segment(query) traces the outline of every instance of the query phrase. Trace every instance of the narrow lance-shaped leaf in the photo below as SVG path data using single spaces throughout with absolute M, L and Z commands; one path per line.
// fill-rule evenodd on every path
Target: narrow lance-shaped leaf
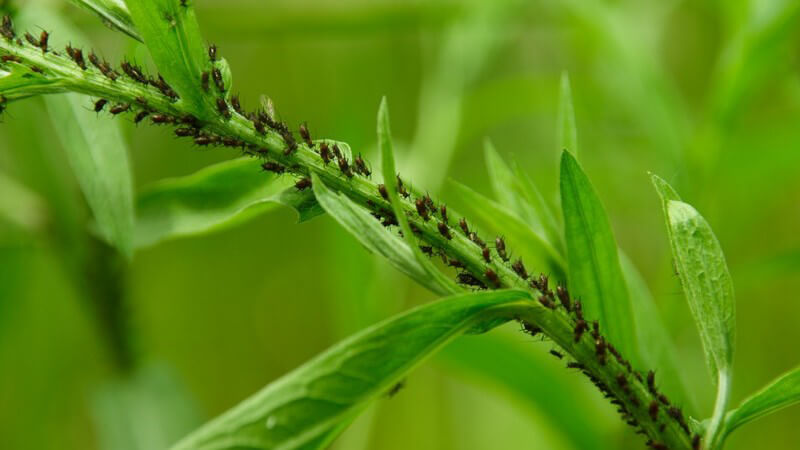
M 200 119 L 208 119 L 215 117 L 213 107 L 210 100 L 206 101 L 201 88 L 201 74 L 210 63 L 196 18 L 192 1 L 186 2 L 175 0 L 126 0 L 126 4 L 130 12 L 135 26 L 147 47 L 160 73 L 179 96 L 179 100 Z
M 568 75 L 566 71 L 561 73 L 559 95 L 558 122 L 558 136 L 559 150 L 569 150 L 573 155 L 577 155 L 577 136 L 575 116 L 570 84 Z
M 406 240 L 420 265 L 425 271 L 430 280 L 427 284 L 432 283 L 439 286 L 435 291 L 440 292 L 456 293 L 462 290 L 454 281 L 448 278 L 436 268 L 428 258 L 424 255 L 416 242 L 416 238 L 410 227 L 398 193 L 396 174 L 389 118 L 388 105 L 384 96 L 379 107 L 377 129 L 379 150 L 382 158 L 382 170 L 384 181 L 395 216 Z
M 299 221 L 304 222 L 323 213 L 311 190 L 299 190 L 294 186 L 295 180 L 288 176 L 276 176 L 260 169 L 261 161 L 250 158 L 241 158 L 212 165 L 188 176 L 162 180 L 144 189 L 137 199 L 136 247 L 150 246 L 162 241 L 179 237 L 201 234 L 227 228 L 275 208 L 280 204 L 291 207 L 297 211 Z
M 312 184 L 317 200 L 322 208 L 369 250 L 386 257 L 391 264 L 401 271 L 432 291 L 441 294 L 446 294 L 439 284 L 433 283 L 423 267 L 419 263 L 407 243 L 398 236 L 389 231 L 377 221 L 365 210 L 344 195 L 331 191 L 317 175 L 312 175 Z
M 502 290 L 458 295 L 422 306 L 373 326 L 341 342 L 280 379 L 190 435 L 175 446 L 173 450 L 272 449 L 288 450 L 320 448 L 331 440 L 338 431 L 371 401 L 388 392 L 416 366 L 458 335 L 476 330 L 485 331 L 488 324 L 497 325 L 530 307 L 530 294 L 523 291 Z
M 562 151 L 560 181 L 562 209 L 563 210 L 568 261 L 568 272 L 569 288 L 583 303 L 587 317 L 598 320 L 613 344 L 635 361 L 639 360 L 632 305 L 620 264 L 616 244 L 606 212 L 594 188 L 571 153 Z
M 800 402 L 800 366 L 783 375 L 760 391 L 749 397 L 736 409 L 728 413 L 725 422 L 725 434 L 728 434 L 740 426 L 781 409 Z
M 134 25 L 128 9 L 123 0 L 69 0 L 78 6 L 93 12 L 99 16 L 106 24 L 125 33 L 129 36 L 137 40 L 142 41 Z
M 565 249 L 561 227 L 551 207 L 545 200 L 537 186 L 530 177 L 516 161 L 513 164 L 515 179 L 515 191 L 524 197 L 528 205 L 530 205 L 532 212 L 535 213 L 542 228 L 543 233 L 548 239 L 552 246 L 557 249 L 563 257 Z

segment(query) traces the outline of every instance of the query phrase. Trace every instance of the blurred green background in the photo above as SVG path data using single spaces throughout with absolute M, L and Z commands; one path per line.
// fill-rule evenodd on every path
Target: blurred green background
M 482 147 L 488 136 L 502 154 L 521 163 L 552 203 L 557 204 L 557 118 L 559 77 L 569 72 L 576 111 L 580 160 L 606 204 L 618 241 L 644 275 L 674 338 L 693 398 L 685 405 L 696 418 L 710 415 L 712 395 L 697 334 L 672 269 L 660 205 L 646 172 L 661 174 L 710 221 L 725 250 L 737 292 L 738 338 L 733 404 L 800 362 L 800 301 L 800 126 L 800 3 L 792 0 L 680 1 L 318 1 L 196 0 L 197 13 L 207 41 L 216 43 L 230 64 L 245 107 L 256 107 L 259 94 L 269 94 L 288 123 L 309 122 L 313 134 L 349 142 L 355 151 L 374 156 L 376 107 L 382 95 L 389 97 L 402 172 L 418 186 L 440 196 L 454 209 L 465 210 L 447 183 L 451 177 L 489 194 Z M 0 214 L 0 449 L 155 449 L 230 407 L 350 333 L 434 297 L 367 252 L 327 216 L 297 226 L 294 213 L 283 208 L 221 232 L 164 243 L 138 253 L 129 267 L 93 271 L 91 261 L 106 261 L 86 232 L 90 217 L 41 99 L 12 104 L 0 125 L 0 195 L 13 214 Z M 639 448 L 643 444 L 586 381 L 546 354 L 550 346 L 515 332 L 512 324 L 486 336 L 462 338 L 410 376 L 404 391 L 371 407 L 334 445 L 338 449 Z M 137 190 L 161 178 L 182 175 L 236 155 L 228 150 L 198 150 L 164 129 L 134 124 L 119 118 L 129 140 Z M 800 447 L 800 407 L 764 418 L 731 436 L 728 449 Z M 135 359 L 120 365 L 102 322 L 85 297 L 118 275 L 123 303 L 118 311 Z M 107 29 L 93 15 L 59 1 L 38 1 L 79 26 L 111 62 L 144 51 L 125 36 Z

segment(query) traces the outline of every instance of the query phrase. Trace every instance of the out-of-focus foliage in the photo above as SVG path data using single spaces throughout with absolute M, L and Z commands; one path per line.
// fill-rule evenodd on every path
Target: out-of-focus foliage
M 233 70 L 245 106 L 253 107 L 262 93 L 274 99 L 281 117 L 292 124 L 307 120 L 314 136 L 346 140 L 376 166 L 375 107 L 384 94 L 391 100 L 393 133 L 400 170 L 423 189 L 436 190 L 450 176 L 489 198 L 493 189 L 481 154 L 488 136 L 504 160 L 514 162 L 541 193 L 541 205 L 558 206 L 557 168 L 565 121 L 559 119 L 561 72 L 569 71 L 581 162 L 604 204 L 618 245 L 642 274 L 665 321 L 700 414 L 709 412 L 712 401 L 700 341 L 672 268 L 659 199 L 649 186 L 647 171 L 662 174 L 711 224 L 725 253 L 737 293 L 737 352 L 731 405 L 736 405 L 799 362 L 791 343 L 798 341 L 800 245 L 800 181 L 800 84 L 797 61 L 800 9 L 795 1 L 678 2 L 497 2 L 497 10 L 477 2 L 194 0 L 204 39 L 217 44 Z M 283 208 L 211 235 L 173 240 L 136 253 L 122 284 L 138 359 L 165 361 L 195 400 L 197 417 L 213 417 L 356 330 L 433 298 L 418 286 L 393 273 L 325 215 L 298 226 L 294 212 Z M 103 442 L 91 400 L 99 387 L 120 378 L 87 302 L 85 286 L 98 280 L 80 273 L 89 252 L 86 229 L 92 220 L 55 131 L 40 100 L 11 103 L 0 124 L 0 172 L 3 176 L 0 204 L 15 214 L 0 213 L 0 365 L 0 423 L 0 448 L 98 448 Z M 392 399 L 382 400 L 340 437 L 339 448 L 479 449 L 502 441 L 503 448 L 529 448 L 534 437 L 554 448 L 627 448 L 641 442 L 618 423 L 611 409 L 584 380 L 547 355 L 548 346 L 515 333 L 491 344 L 520 343 L 503 351 L 459 352 L 457 346 L 409 377 L 406 388 Z M 117 119 L 129 144 L 137 191 L 166 177 L 187 176 L 236 154 L 231 151 L 199 151 L 162 130 Z M 54 0 L 36 2 L 80 26 L 106 59 L 118 61 L 124 56 L 149 64 L 140 44 L 106 27 L 93 14 Z M 795 448 L 800 439 L 797 406 L 753 422 L 753 432 L 732 433 L 727 448 Z M 521 351 L 565 387 L 535 390 L 500 370 L 510 351 Z M 579 402 L 599 425 L 582 435 L 562 410 L 549 408 L 564 390 L 577 393 Z M 457 186 L 445 184 L 439 195 L 453 208 L 467 213 L 472 205 Z M 559 237 L 545 229 L 544 237 L 561 253 Z

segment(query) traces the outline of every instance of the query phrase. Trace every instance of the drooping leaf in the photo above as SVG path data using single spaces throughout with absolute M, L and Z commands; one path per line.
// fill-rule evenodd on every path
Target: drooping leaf
M 601 327 L 613 344 L 635 361 L 639 360 L 637 349 L 634 319 L 631 302 L 619 260 L 616 242 L 605 210 L 593 186 L 571 153 L 562 151 L 560 178 L 561 196 L 568 260 L 568 271 L 569 289 L 582 300 L 587 317 L 591 319 L 598 319 Z
M 530 305 L 530 294 L 523 291 L 503 290 L 458 295 L 425 305 L 371 327 L 339 343 L 196 431 L 174 446 L 174 450 L 202 450 L 243 448 L 256 449 L 315 449 L 331 439 L 334 430 L 340 430 L 343 422 L 348 421 L 371 401 L 386 393 L 410 371 L 449 341 L 460 334 L 478 329 L 484 332 L 487 324 L 497 325 L 500 319 L 509 319 Z
M 536 268 L 535 270 L 550 273 L 561 279 L 566 269 L 566 263 L 558 252 L 550 246 L 550 244 L 516 216 L 500 205 L 463 184 L 454 181 L 450 183 L 455 187 L 460 197 L 472 212 L 495 230 L 501 231 L 513 246 L 512 248 L 518 249 Z
M 158 365 L 151 365 L 140 369 L 126 378 L 105 384 L 93 394 L 92 411 L 100 446 L 104 450 L 164 450 L 201 423 L 196 404 L 190 397 L 186 388 L 166 366 Z
M 173 0 L 125 0 L 136 28 L 147 47 L 160 73 L 180 97 L 179 101 L 199 119 L 209 119 L 215 117 L 213 105 L 203 94 L 200 81 L 202 72 L 209 66 L 209 59 L 194 11 L 193 2 L 188 2 L 183 7 L 182 2 Z
M 800 402 L 800 366 L 783 375 L 761 390 L 743 401 L 738 408 L 729 412 L 726 417 L 724 433 L 727 435 L 740 426 L 794 404 Z
M 396 268 L 432 291 L 441 294 L 446 294 L 439 284 L 432 282 L 431 278 L 420 264 L 406 242 L 395 234 L 389 231 L 376 220 L 364 209 L 342 194 L 336 193 L 325 186 L 323 182 L 317 175 L 312 175 L 312 184 L 317 200 L 322 208 L 369 250 L 382 255 Z
M 432 283 L 438 286 L 436 292 L 456 293 L 463 290 L 451 279 L 447 277 L 434 266 L 428 257 L 424 255 L 416 242 L 416 238 L 409 225 L 406 213 L 397 191 L 397 184 L 396 173 L 387 102 L 385 96 L 381 102 L 379 109 L 377 130 L 379 150 L 382 158 L 382 173 L 393 211 L 407 243 L 419 264 L 425 271 L 429 280 L 428 284 Z
M 248 158 L 241 158 L 209 166 L 188 176 L 162 180 L 144 189 L 137 199 L 136 247 L 150 246 L 162 241 L 178 237 L 200 234 L 222 229 L 242 222 L 259 214 L 275 208 L 281 204 L 297 210 L 299 222 L 304 222 L 323 213 L 311 190 L 300 191 L 294 187 L 295 180 L 289 176 L 276 176 L 261 170 L 259 160 Z
M 561 73 L 559 92 L 558 123 L 558 135 L 559 151 L 566 150 L 570 152 L 574 155 L 577 155 L 577 136 L 575 116 L 568 73 L 565 71 Z
M 128 157 L 127 145 L 122 137 L 118 124 L 107 118 L 97 118 L 86 108 L 87 98 L 81 95 L 69 93 L 62 96 L 47 96 L 45 101 L 54 123 L 54 127 L 66 151 L 70 163 L 93 214 L 101 236 L 128 257 L 132 257 L 134 244 L 134 216 L 132 178 Z
M 136 40 L 143 41 L 136 30 L 129 12 L 124 0 L 69 0 L 73 3 L 80 7 L 95 13 L 101 18 L 103 22 L 113 28 L 123 32 Z

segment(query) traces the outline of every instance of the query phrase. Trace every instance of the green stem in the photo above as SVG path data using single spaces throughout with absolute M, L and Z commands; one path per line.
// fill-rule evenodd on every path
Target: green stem
M 641 374 L 631 370 L 615 357 L 599 358 L 596 340 L 588 330 L 575 340 L 576 317 L 565 309 L 544 307 L 540 302 L 532 302 L 532 307 L 520 315 L 519 320 L 537 327 L 576 360 L 582 370 L 626 411 L 625 419 L 635 424 L 650 438 L 653 448 L 688 449 L 692 447 L 690 433 L 676 420 L 667 414 L 667 408 L 643 382 Z M 180 101 L 172 102 L 155 89 L 122 77 L 113 82 L 91 66 L 84 72 L 70 60 L 25 44 L 21 45 L 0 38 L 0 50 L 19 57 L 26 64 L 40 68 L 54 82 L 35 92 L 21 88 L 4 93 L 8 99 L 17 99 L 34 94 L 60 91 L 74 91 L 120 103 L 130 103 L 135 111 L 144 99 L 148 109 L 180 118 L 191 114 Z M 219 116 L 202 125 L 203 131 L 238 139 L 257 148 L 259 152 L 246 149 L 245 153 L 270 159 L 283 165 L 298 176 L 308 176 L 314 172 L 328 187 L 345 195 L 368 210 L 378 213 L 392 210 L 391 205 L 380 196 L 376 181 L 358 175 L 348 178 L 339 171 L 335 163 L 326 164 L 314 150 L 300 143 L 297 150 L 287 155 L 285 141 L 271 129 L 264 136 L 258 133 L 249 119 L 234 112 L 229 120 Z M 531 289 L 528 279 L 522 278 L 494 252 L 489 263 L 484 262 L 480 247 L 454 226 L 460 217 L 451 211 L 449 215 L 451 239 L 444 237 L 437 227 L 439 219 L 422 220 L 409 200 L 401 199 L 401 208 L 421 242 L 443 251 L 451 258 L 459 261 L 470 274 L 488 286 L 499 288 L 516 288 Z M 496 273 L 500 283 L 492 284 L 485 274 L 489 267 Z M 654 421 L 648 407 L 654 403 L 658 409 Z
M 714 410 L 705 435 L 705 441 L 708 449 L 712 449 L 721 448 L 722 442 L 718 440 L 723 429 L 722 425 L 727 409 L 730 390 L 730 372 L 727 368 L 718 372 L 717 392 Z

